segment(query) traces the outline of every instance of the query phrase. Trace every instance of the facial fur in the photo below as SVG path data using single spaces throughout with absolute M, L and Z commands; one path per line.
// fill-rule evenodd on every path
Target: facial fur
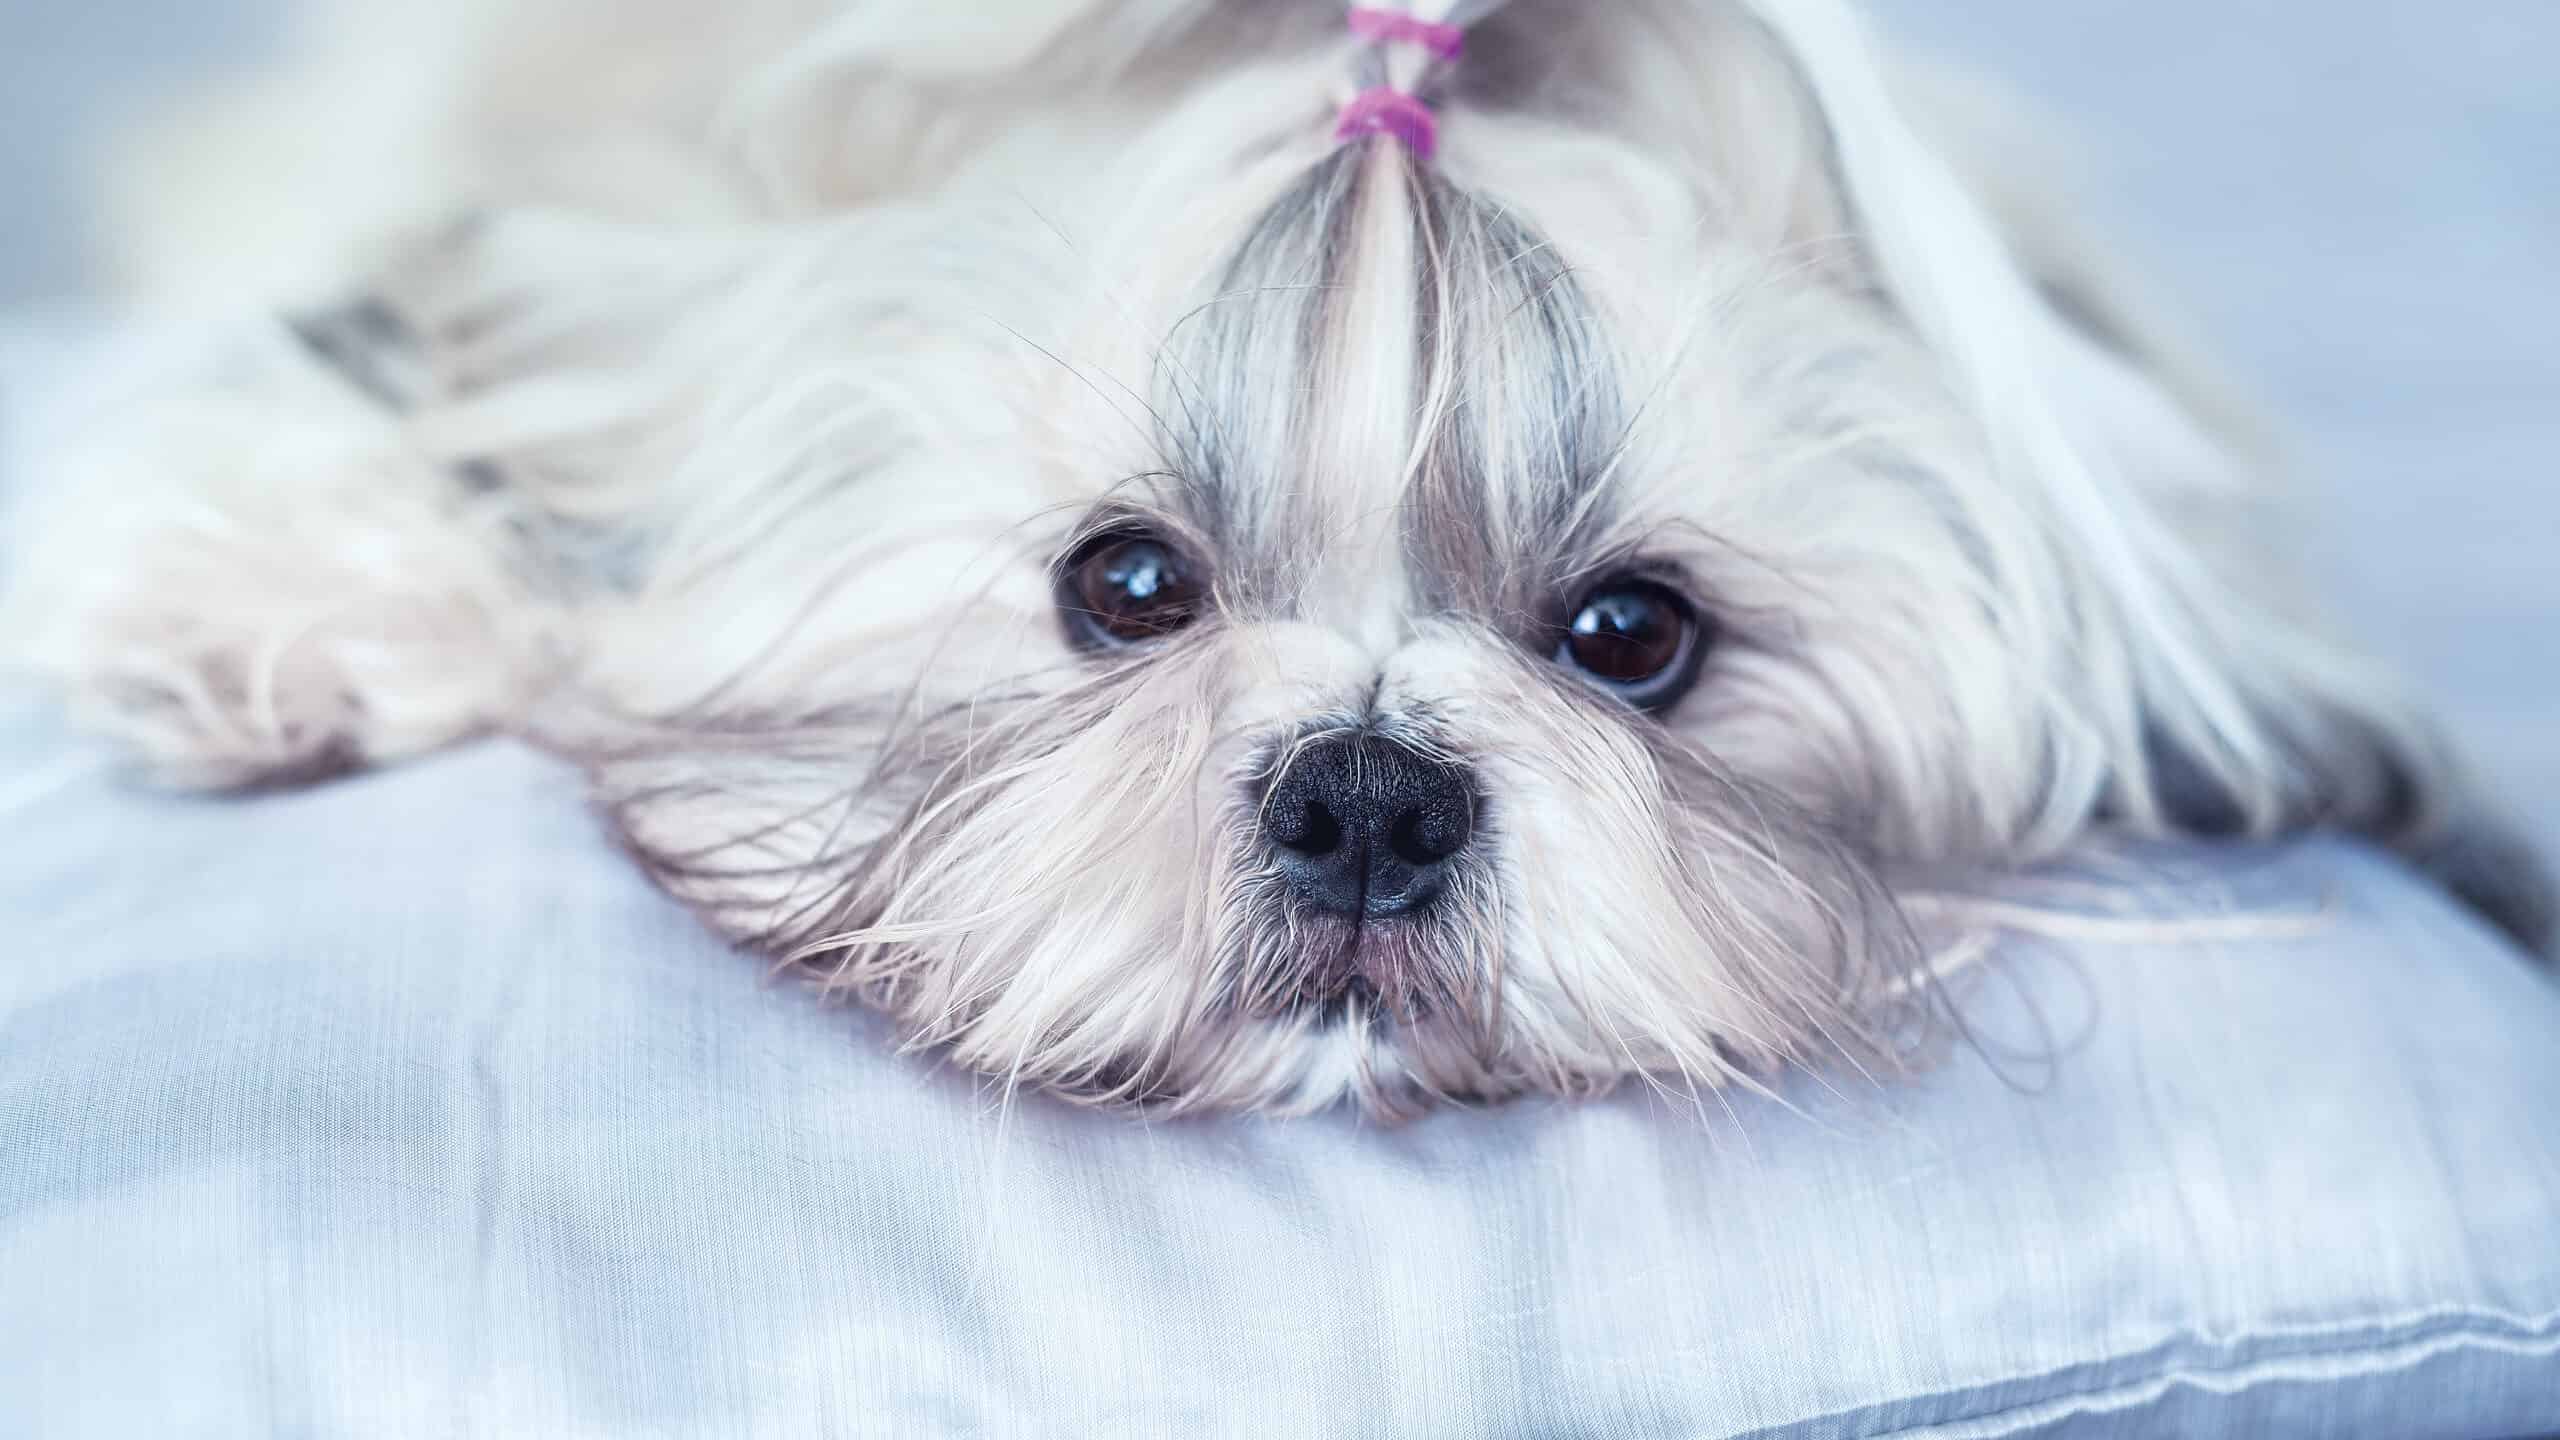
M 68 604 L 37 575 L 42 658 L 174 772 L 235 784 L 313 757 L 382 758 L 479 726 L 521 731 L 579 760 L 641 863 L 723 931 L 900 1017 L 915 1041 L 1010 1082 L 1168 1106 L 1411 1109 L 1438 1097 L 1595 1093 L 1631 1076 L 1709 1086 L 1839 1054 L 1890 1062 L 1928 955 L 1895 900 L 1911 874 L 2041 859 L 2105 829 L 2356 827 L 2429 854 L 2460 818 L 2435 747 L 2383 687 L 2305 628 L 2264 562 L 2247 465 L 2150 354 L 2071 323 L 2050 299 L 2083 257 L 2034 255 L 1909 126 L 1855 28 L 1829 3 L 1464 4 L 1468 57 L 1436 82 L 1441 150 L 1331 137 L 1333 105 L 1381 63 L 1323 4 L 1021 3 L 1013 46 L 937 50 L 932 17 L 877 5 L 778 30 L 717 127 L 634 176 L 708 172 L 754 200 L 676 203 L 658 178 L 564 208 L 536 183 L 421 237 L 367 286 L 429 373 L 296 482 L 221 486 L 225 504 L 293 507 L 332 559 L 304 613 L 293 645 L 255 643 L 295 606 L 171 623 L 128 595 Z M 1660 704 L 1572 662 L 1576 617 L 1608 586 L 1636 586 L 1685 620 L 1695 677 Z M 324 519 L 387 487 L 452 544 L 383 580 L 349 560 Z M 1084 560 L 1135 540 L 1187 598 L 1126 638 L 1093 628 Z M 468 616 L 478 643 L 460 680 L 450 639 Z M 876 160 L 821 141 L 879 134 Z

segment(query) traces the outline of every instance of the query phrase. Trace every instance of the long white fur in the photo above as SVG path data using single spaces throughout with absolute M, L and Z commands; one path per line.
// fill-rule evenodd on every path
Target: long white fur
M 1378 141 L 1329 173 L 1331 111 L 1369 57 L 1322 2 L 777 0 L 738 13 L 552 0 L 458 10 L 435 29 L 438 71 L 351 123 L 432 161 L 428 194 L 368 185 L 291 242 L 225 221 L 232 191 L 190 186 L 256 278 L 316 245 L 412 325 L 431 380 L 404 411 L 373 406 L 265 326 L 60 461 L 11 572 L 12 648 L 176 782 L 235 786 L 408 754 L 483 728 L 521 732 L 581 760 L 635 851 L 712 922 L 904 1017 L 915 1039 L 1012 1081 L 1186 1105 L 1409 1107 L 1446 1094 L 1591 1093 L 1630 1075 L 1713 1085 L 1839 1050 L 1890 1061 L 1917 944 L 1891 894 L 1905 871 L 2050 856 L 2099 827 L 2167 828 L 2154 758 L 2179 755 L 2259 834 L 2310 818 L 2387 829 L 2395 784 L 2434 804 L 2440 757 L 2388 688 L 2305 626 L 2270 575 L 2249 466 L 2175 377 L 2076 328 L 2038 290 L 2077 262 L 1996 213 L 1896 98 L 1887 62 L 1839 0 L 1427 1 L 1482 48 L 1445 73 L 1399 52 L 1385 73 L 1442 105 L 1439 172 Z M 1288 1009 L 1311 938 L 1254 837 L 1254 776 L 1305 727 L 1345 713 L 1467 762 L 1486 786 L 1489 835 L 1437 928 L 1414 932 L 1412 1013 Z M 1519 636 L 1508 596 L 1551 561 L 1530 543 L 1561 505 L 1575 546 L 1678 566 L 1729 630 L 1697 694 L 1659 726 L 1584 690 Z M 1094 515 L 1139 512 L 1221 560 L 1219 622 L 1150 654 L 1094 660 L 1064 645 L 1047 568 Z M 258 100 L 241 154 L 290 156 L 386 32 L 360 26 Z M 1417 604 L 1433 525 L 1489 556 L 1466 603 Z M 1577 426 L 1606 378 L 1623 392 L 1623 430 L 1589 476 L 1556 473 Z M 1323 173 L 1342 174 L 1342 216 L 1274 213 Z M 1258 223 L 1278 239 L 1237 291 L 1219 280 Z M 214 292 L 232 310 L 342 297 Z M 211 270 L 138 246 L 139 275 Z M 1205 450 L 1236 476 L 1210 504 Z M 1198 454 L 1165 450 L 1208 410 Z

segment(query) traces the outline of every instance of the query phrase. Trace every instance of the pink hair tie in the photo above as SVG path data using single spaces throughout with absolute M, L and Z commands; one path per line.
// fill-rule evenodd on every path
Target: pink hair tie
M 1344 142 L 1366 135 L 1385 134 L 1403 142 L 1419 160 L 1430 160 L 1436 147 L 1437 129 L 1435 117 L 1424 103 L 1410 94 L 1382 85 L 1362 91 L 1342 107 L 1335 132 L 1336 142 Z
M 1459 58 L 1463 48 L 1464 32 L 1460 26 L 1424 21 L 1407 13 L 1368 7 L 1354 7 L 1348 13 L 1349 27 L 1355 35 L 1375 43 L 1408 43 L 1426 48 L 1442 61 L 1453 61 Z

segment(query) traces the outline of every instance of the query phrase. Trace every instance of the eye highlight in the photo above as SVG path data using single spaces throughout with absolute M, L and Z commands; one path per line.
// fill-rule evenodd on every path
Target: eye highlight
M 1111 649 L 1143 644 L 1167 636 L 1193 623 L 1205 607 L 1206 582 L 1176 548 L 1144 530 L 1120 528 L 1088 539 L 1070 556 L 1060 576 L 1058 603 L 1071 641 L 1087 649 Z
M 1686 598 L 1658 581 L 1625 575 L 1601 582 L 1576 602 L 1559 641 L 1555 658 L 1640 709 L 1659 713 L 1693 688 L 1712 639 L 1712 627 Z

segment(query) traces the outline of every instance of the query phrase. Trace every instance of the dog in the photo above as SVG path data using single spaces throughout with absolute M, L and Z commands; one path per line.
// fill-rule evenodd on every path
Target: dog
M 1407 1115 L 1442 1099 L 1593 1095 L 1633 1077 L 1704 1087 L 1898 1049 L 1931 963 L 1912 876 L 2014 871 L 2111 837 L 2348 831 L 2397 849 L 2529 946 L 2550 943 L 2550 892 L 2398 690 L 2307 618 L 2258 444 L 1963 90 L 1897 62 L 1838 0 L 1426 0 L 1345 10 L 1314 0 L 800 0 L 367 4 L 327 10 L 288 73 L 195 109 L 114 168 L 124 273 L 224 338 L 59 461 L 11 568 L 15 652 L 168 783 L 229 790 L 300 781 L 505 731 L 571 758 L 633 856 L 723 934 L 897 1017 L 907 1037 L 1005 1081 L 1104 1103 Z

